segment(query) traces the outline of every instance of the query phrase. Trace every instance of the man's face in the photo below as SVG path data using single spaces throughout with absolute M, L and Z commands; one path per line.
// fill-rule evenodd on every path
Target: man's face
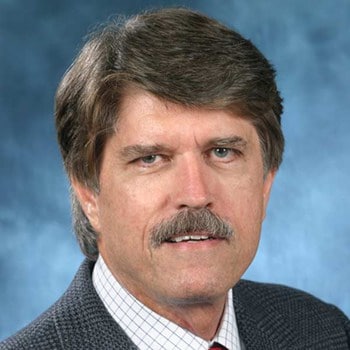
M 107 142 L 103 156 L 100 175 L 100 192 L 96 194 L 75 186 L 83 207 L 95 229 L 99 234 L 98 245 L 100 253 L 116 278 L 143 303 L 156 310 L 162 305 L 173 305 L 224 299 L 227 292 L 239 279 L 253 259 L 258 245 L 261 226 L 264 217 L 274 173 L 270 173 L 264 178 L 262 157 L 257 134 L 250 122 L 225 111 L 215 110 L 192 109 L 159 100 L 152 95 L 140 90 L 134 90 L 123 99 L 115 134 Z M 180 234 L 176 236 L 191 236 L 177 242 L 166 241 L 157 246 L 151 243 L 151 232 L 155 226 L 182 211 L 207 208 L 230 224 L 235 233 L 229 239 L 205 239 L 211 232 L 194 232 Z

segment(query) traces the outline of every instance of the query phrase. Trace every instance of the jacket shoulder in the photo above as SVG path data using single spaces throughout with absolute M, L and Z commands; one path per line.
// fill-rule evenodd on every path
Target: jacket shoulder
M 243 334 L 245 329 L 254 329 L 255 334 L 270 340 L 274 338 L 277 343 L 284 344 L 295 344 L 295 349 L 311 348 L 314 349 L 347 349 L 350 345 L 350 321 L 343 312 L 333 305 L 324 302 L 310 294 L 300 290 L 277 284 L 260 283 L 242 280 L 233 288 L 233 296 L 237 321 Z M 271 345 L 270 348 L 276 348 Z
M 246 280 L 241 280 L 234 289 L 234 294 L 240 297 L 242 301 L 251 302 L 254 300 L 259 300 L 265 307 L 270 305 L 275 309 L 285 312 L 298 315 L 303 310 L 315 313 L 315 314 L 322 313 L 329 313 L 335 317 L 338 317 L 347 319 L 345 315 L 335 306 L 324 302 L 311 294 L 301 290 L 278 284 L 254 282 Z
M 0 343 L 0 350 L 26 350 L 33 349 L 38 350 L 81 349 L 88 350 L 97 349 L 101 350 L 128 349 L 136 349 L 136 347 L 121 328 L 107 311 L 94 289 L 91 276 L 94 264 L 92 261 L 85 260 L 79 269 L 71 284 L 61 298 L 33 322 L 13 336 Z
M 55 305 L 54 305 L 27 326 L 12 336 L 6 339 L 0 343 L 0 350 L 10 350 L 14 349 L 18 350 L 35 349 L 41 350 L 42 349 L 51 349 L 55 350 L 62 349 L 57 331 L 56 330 L 54 319 L 54 311 Z

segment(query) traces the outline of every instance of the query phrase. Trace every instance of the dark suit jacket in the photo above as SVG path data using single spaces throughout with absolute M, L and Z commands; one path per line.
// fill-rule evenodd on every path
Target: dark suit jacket
M 240 281 L 233 289 L 233 297 L 239 332 L 247 350 L 282 349 L 350 349 L 350 322 L 343 313 L 333 306 L 326 304 L 307 294 L 286 287 L 245 281 Z M 74 280 L 64 295 L 48 310 L 28 326 L 12 337 L 0 343 L 0 350 L 20 349 L 32 349 L 37 350 L 48 349 L 93 350 L 91 349 L 106 350 L 117 349 L 124 350 L 137 348 L 109 314 L 96 293 L 91 278 L 93 263 L 85 261 L 80 268 Z

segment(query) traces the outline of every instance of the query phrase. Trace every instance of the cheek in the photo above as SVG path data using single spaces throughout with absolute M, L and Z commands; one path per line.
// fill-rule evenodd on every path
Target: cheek
M 99 198 L 100 224 L 102 235 L 106 237 L 105 239 L 112 240 L 118 240 L 124 244 L 145 245 L 148 241 L 147 233 L 156 213 L 158 212 L 156 203 L 160 200 L 156 198 L 157 191 L 152 191 L 149 186 L 142 184 L 135 184 L 121 183 L 117 186 L 109 186 L 106 191 L 101 190 Z
M 236 243 L 242 254 L 254 255 L 259 241 L 262 221 L 264 216 L 264 203 L 261 183 L 255 179 L 255 181 L 250 180 L 248 181 L 242 182 L 232 191 L 228 201 L 225 201 L 225 207 L 224 209 L 226 218 L 231 222 L 236 236 Z
M 234 243 L 235 254 L 234 255 L 236 269 L 235 273 L 239 272 L 240 275 L 244 273 L 253 260 L 259 244 L 263 212 L 263 202 L 261 198 L 251 194 L 250 192 L 244 192 L 237 200 L 235 209 L 232 212 L 231 220 L 235 234 Z
M 261 197 L 254 194 L 247 193 L 247 195 L 240 199 L 237 210 L 236 215 L 237 215 L 236 219 L 240 226 L 243 231 L 248 232 L 252 231 L 252 233 L 258 229 L 260 229 L 263 217 L 264 210 L 263 201 Z
M 243 228 L 246 226 L 256 225 L 259 221 L 261 223 L 263 217 L 264 207 L 263 187 L 262 182 L 257 179 L 247 177 L 235 182 L 228 190 L 222 191 L 222 199 L 221 199 L 228 216 L 233 218 L 233 222 Z

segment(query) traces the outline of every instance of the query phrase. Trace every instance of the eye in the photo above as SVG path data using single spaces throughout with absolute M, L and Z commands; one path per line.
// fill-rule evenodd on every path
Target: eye
M 157 155 L 149 155 L 139 158 L 139 161 L 146 164 L 150 164 L 155 163 L 159 156 Z
M 233 150 L 229 148 L 219 147 L 212 150 L 212 151 L 216 157 L 221 158 L 225 158 L 232 154 Z
M 170 160 L 167 156 L 160 154 L 151 154 L 143 156 L 142 156 L 136 159 L 131 162 L 140 167 L 145 168 L 150 168 L 159 167 L 165 164 Z
M 209 159 L 213 162 L 220 163 L 230 163 L 236 160 L 240 157 L 242 156 L 242 152 L 234 148 L 226 147 L 215 147 L 211 149 L 210 148 L 208 155 Z

